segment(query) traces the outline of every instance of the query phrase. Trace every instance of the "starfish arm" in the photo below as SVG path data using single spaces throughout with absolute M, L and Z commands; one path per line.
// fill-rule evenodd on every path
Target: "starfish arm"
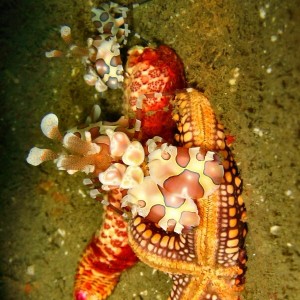
M 200 218 L 200 225 L 186 234 L 177 234 L 173 232 L 166 232 L 154 224 L 137 216 L 129 225 L 129 242 L 133 250 L 141 260 L 150 266 L 171 274 L 174 284 L 170 299 L 179 300 L 188 299 L 239 300 L 239 293 L 243 290 L 246 258 L 244 241 L 247 230 L 245 220 L 245 206 L 241 197 L 242 182 L 238 174 L 237 168 L 229 149 L 226 148 L 221 152 L 225 175 L 219 189 L 207 198 L 201 198 L 196 200 Z
M 176 93 L 176 97 L 172 102 L 173 106 L 172 113 L 172 118 L 176 121 L 178 132 L 175 136 L 176 141 L 180 143 L 183 146 L 187 148 L 199 146 L 203 149 L 214 151 L 217 150 L 224 149 L 225 145 L 225 137 L 223 125 L 219 123 L 212 107 L 209 101 L 204 94 L 201 93 L 191 88 L 184 91 Z
M 194 251 L 194 233 L 190 232 L 187 234 L 178 234 L 174 232 L 167 232 L 160 228 L 154 223 L 138 216 L 134 220 L 129 223 L 129 228 L 128 235 L 129 243 L 136 255 L 145 263 L 152 267 L 167 273 L 177 273 L 194 274 L 197 268 L 196 263 L 196 257 Z
M 240 300 L 239 293 L 242 290 L 231 285 L 229 281 L 224 280 L 224 278 L 218 278 L 215 276 L 211 277 L 213 273 L 207 272 L 205 275 L 203 271 L 202 276 L 194 277 L 196 276 L 173 274 L 171 277 L 173 281 L 173 285 L 170 297 L 169 296 L 168 300 L 228 300 Z M 207 278 L 209 274 L 210 278 Z
M 109 206 L 106 210 L 104 217 L 104 221 L 100 230 L 95 235 L 91 242 L 86 249 L 81 260 L 77 271 L 74 292 L 76 300 L 100 300 L 105 299 L 109 296 L 119 280 L 120 274 L 126 269 L 132 266 L 137 262 L 137 258 L 128 244 L 128 240 L 126 228 L 128 223 L 124 221 L 122 216 L 116 213 L 113 208 Z

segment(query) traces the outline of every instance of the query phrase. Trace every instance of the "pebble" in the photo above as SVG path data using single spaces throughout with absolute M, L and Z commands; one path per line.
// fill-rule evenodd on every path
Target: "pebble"
M 286 190 L 285 193 L 285 195 L 289 197 L 292 196 L 292 191 L 290 190 Z
M 272 43 L 273 42 L 276 42 L 278 38 L 276 35 L 272 35 L 270 39 Z
M 26 273 L 31 276 L 33 276 L 35 273 L 35 269 L 34 265 L 31 265 L 27 267 Z
M 259 7 L 259 15 L 261 19 L 265 19 L 266 17 L 266 12 L 265 8 L 261 7 L 260 9 Z
M 254 128 L 253 130 L 254 134 L 258 135 L 260 137 L 264 136 L 263 135 L 263 131 L 259 128 Z
M 66 231 L 64 229 L 58 228 L 57 232 L 61 237 L 65 237 L 66 233 Z
M 272 227 L 271 225 L 270 232 L 273 236 L 279 236 L 281 228 L 279 228 L 281 227 L 277 225 L 273 225 Z

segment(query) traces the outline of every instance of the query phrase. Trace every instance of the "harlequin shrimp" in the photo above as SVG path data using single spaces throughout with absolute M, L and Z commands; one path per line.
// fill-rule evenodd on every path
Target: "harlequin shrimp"
M 88 38 L 86 47 L 81 47 L 73 43 L 71 32 L 71 28 L 67 26 L 62 26 L 60 30 L 61 37 L 68 47 L 68 50 L 65 55 L 67 56 L 82 57 L 82 62 L 86 69 L 86 73 L 83 78 L 87 84 L 95 87 L 98 92 L 105 92 L 107 88 L 112 89 L 122 88 L 122 84 L 124 79 L 124 71 L 121 59 L 120 48 L 127 43 L 128 37 L 131 31 L 127 22 L 127 11 L 151 0 L 144 0 L 127 6 L 122 6 L 113 2 L 102 3 L 98 8 L 91 8 L 92 15 L 91 19 L 98 33 L 93 37 Z M 59 50 L 52 50 L 45 53 L 46 57 L 51 58 L 64 56 L 63 52 Z M 133 33 L 134 36 L 141 38 L 137 33 Z

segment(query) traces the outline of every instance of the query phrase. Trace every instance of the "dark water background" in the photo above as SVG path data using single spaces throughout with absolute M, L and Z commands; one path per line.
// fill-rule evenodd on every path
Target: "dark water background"
M 299 239 L 300 207 L 299 202 L 300 128 L 299 123 L 300 107 L 299 96 L 300 50 L 300 1 L 206 1 L 190 0 L 166 1 L 154 0 L 134 11 L 131 26 L 149 40 L 156 39 L 174 48 L 183 60 L 189 84 L 202 90 L 211 100 L 217 114 L 231 135 L 237 138 L 232 148 L 244 181 L 244 197 L 248 211 L 249 233 L 247 238 L 248 260 L 247 282 L 244 296 L 245 300 L 283 299 L 300 300 L 300 244 Z M 31 146 L 50 145 L 39 129 L 40 120 L 46 113 L 53 112 L 58 115 L 63 129 L 68 129 L 83 121 L 94 103 L 100 103 L 107 118 L 114 118 L 120 113 L 121 94 L 108 93 L 103 97 L 95 96 L 95 90 L 84 84 L 82 65 L 75 59 L 47 60 L 43 52 L 55 48 L 65 48 L 59 37 L 59 26 L 66 24 L 72 28 L 75 41 L 83 45 L 94 29 L 90 19 L 90 8 L 98 2 L 53 0 L 49 1 L 1 0 L 0 5 L 1 12 L 0 43 L 1 90 L 0 99 L 1 178 L 0 201 L 0 300 L 33 299 L 72 299 L 73 278 L 80 255 L 94 232 L 101 223 L 101 205 L 90 199 L 81 183 L 81 175 L 70 176 L 56 171 L 52 163 L 36 168 L 26 165 L 25 158 Z M 110 299 L 118 300 L 137 299 L 166 299 L 172 284 L 167 276 L 140 263 L 123 274 L 119 285 Z

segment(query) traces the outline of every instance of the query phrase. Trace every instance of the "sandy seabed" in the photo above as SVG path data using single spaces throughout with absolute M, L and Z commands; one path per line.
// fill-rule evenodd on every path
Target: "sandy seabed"
M 226 127 L 227 132 L 235 137 L 233 151 L 244 181 L 244 198 L 248 212 L 249 233 L 247 237 L 248 265 L 246 288 L 243 294 L 245 300 L 257 300 L 300 299 L 300 263 L 299 224 L 300 216 L 299 177 L 300 93 L 299 84 L 300 62 L 300 1 L 202 1 L 192 0 L 164 1 L 154 0 L 134 10 L 130 25 L 147 39 L 160 41 L 175 49 L 184 62 L 188 83 L 206 93 L 211 101 L 216 113 Z M 0 298 L 4 300 L 34 299 L 72 299 L 73 278 L 80 255 L 96 229 L 101 225 L 102 206 L 91 199 L 82 184 L 82 175 L 69 176 L 56 170 L 52 163 L 35 168 L 24 161 L 31 146 L 45 146 L 50 144 L 41 133 L 39 126 L 42 116 L 50 112 L 58 114 L 62 129 L 68 129 L 83 121 L 94 103 L 100 103 L 106 119 L 116 119 L 121 111 L 121 93 L 108 93 L 100 97 L 82 80 L 84 70 L 79 60 L 70 58 L 51 60 L 45 58 L 44 52 L 54 48 L 65 48 L 59 37 L 59 26 L 67 24 L 72 28 L 74 39 L 83 45 L 94 29 L 90 19 L 90 8 L 99 4 L 94 1 L 40 1 L 2 0 L 0 4 L 1 80 L 1 121 L 0 255 Z M 145 299 L 166 299 L 171 287 L 169 277 L 140 263 L 124 273 L 110 300 Z

